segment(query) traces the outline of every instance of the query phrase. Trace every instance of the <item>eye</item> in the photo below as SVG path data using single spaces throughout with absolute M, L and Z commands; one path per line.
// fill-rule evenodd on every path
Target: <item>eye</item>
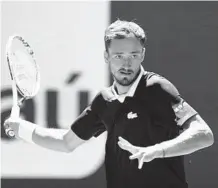
M 120 55 L 116 55 L 112 58 L 117 59 L 122 59 L 122 56 Z
M 132 59 L 139 58 L 139 54 L 132 54 L 131 57 Z

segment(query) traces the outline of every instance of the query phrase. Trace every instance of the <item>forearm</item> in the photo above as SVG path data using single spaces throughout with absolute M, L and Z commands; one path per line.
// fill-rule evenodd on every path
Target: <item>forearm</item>
M 203 128 L 202 129 L 200 128 L 197 129 L 196 127 L 203 127 L 197 123 L 199 122 L 192 122 L 192 124 L 196 124 L 197 125 L 192 125 L 192 127 L 186 130 L 177 137 L 174 139 L 160 143 L 161 149 L 162 147 L 164 157 L 171 157 L 185 155 L 192 153 L 198 150 L 209 146 L 212 145 L 213 141 L 213 136 L 211 131 Z
M 45 128 L 24 120 L 22 120 L 20 126 L 25 126 L 22 128 L 34 127 L 33 129 L 32 136 L 32 142 L 42 147 L 53 150 L 58 151 L 64 152 L 68 152 L 67 144 L 66 144 L 64 140 L 64 136 L 67 132 L 67 130 L 61 129 L 55 129 Z

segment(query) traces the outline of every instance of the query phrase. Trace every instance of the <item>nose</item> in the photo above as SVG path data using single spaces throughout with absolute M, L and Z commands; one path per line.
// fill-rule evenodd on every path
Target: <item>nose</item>
M 127 67 L 131 67 L 132 63 L 132 62 L 131 58 L 127 57 L 124 59 L 124 65 Z

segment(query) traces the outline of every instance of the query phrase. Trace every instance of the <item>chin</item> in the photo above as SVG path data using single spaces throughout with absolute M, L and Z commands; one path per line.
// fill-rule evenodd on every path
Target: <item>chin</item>
M 123 78 L 121 79 L 116 79 L 116 80 L 119 84 L 123 86 L 127 86 L 131 85 L 134 81 L 134 79 Z
M 136 80 L 137 76 L 136 74 L 132 74 L 128 76 L 120 74 L 115 74 L 117 75 L 113 75 L 115 81 L 121 85 L 124 86 L 128 86 L 130 85 Z

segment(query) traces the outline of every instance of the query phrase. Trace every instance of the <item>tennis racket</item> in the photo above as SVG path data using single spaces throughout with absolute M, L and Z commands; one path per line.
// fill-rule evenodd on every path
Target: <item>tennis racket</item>
M 39 89 L 40 85 L 40 77 L 39 68 L 35 60 L 34 53 L 28 42 L 24 40 L 24 38 L 19 35 L 12 35 L 14 36 L 10 36 L 7 42 L 6 47 L 6 57 L 11 77 L 12 83 L 13 106 L 12 107 L 10 117 L 11 115 L 11 118 L 15 119 L 19 118 L 20 112 L 20 106 L 22 105 L 23 101 L 31 98 L 35 96 L 37 93 Z M 14 137 L 15 135 L 13 131 L 10 127 L 5 127 L 4 126 L 6 135 L 10 137 Z M 18 92 L 20 93 L 21 97 L 20 99 L 18 96 Z

